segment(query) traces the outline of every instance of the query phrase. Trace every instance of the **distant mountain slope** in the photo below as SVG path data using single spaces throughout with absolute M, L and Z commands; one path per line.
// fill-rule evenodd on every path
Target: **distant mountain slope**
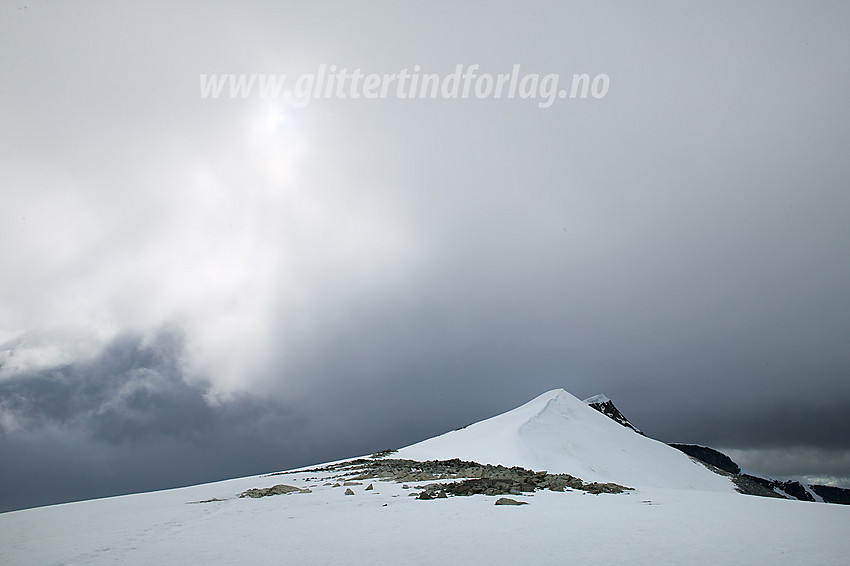
M 833 486 L 819 485 L 815 484 L 810 486 L 812 490 L 826 502 L 839 504 L 850 505 L 850 489 L 841 488 Z
M 728 473 L 739 492 L 746 494 L 767 497 L 797 499 L 801 501 L 843 504 L 850 504 L 850 490 L 833 486 L 817 485 L 806 485 L 794 480 L 780 480 L 742 473 L 741 468 L 727 455 L 713 448 L 699 445 L 670 443 L 670 446 L 708 465 L 708 468 L 719 473 Z M 624 416 L 607 396 L 600 394 L 584 400 L 586 404 L 615 422 L 642 435 L 644 434 Z
M 458 458 L 486 463 L 571 474 L 587 481 L 612 482 L 635 487 L 648 486 L 732 492 L 733 486 L 728 478 L 718 476 L 680 452 L 660 442 L 635 433 L 632 429 L 621 426 L 562 389 L 546 393 L 514 410 L 399 450 L 398 457 L 419 460 Z

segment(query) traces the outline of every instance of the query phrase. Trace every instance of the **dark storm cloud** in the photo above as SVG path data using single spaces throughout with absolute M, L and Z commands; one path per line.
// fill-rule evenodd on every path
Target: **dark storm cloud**
M 116 339 L 93 360 L 77 362 L 41 371 L 22 372 L 0 383 L 0 408 L 21 428 L 69 425 L 90 431 L 97 438 L 112 441 L 162 435 L 168 436 L 196 429 L 210 422 L 211 413 L 202 398 L 203 391 L 188 385 L 184 380 L 179 366 L 183 339 L 176 333 L 158 334 L 153 343 L 144 343 L 140 336 L 123 336 Z
M 850 450 L 836 450 L 807 447 L 783 447 L 775 449 L 723 449 L 727 454 L 747 472 L 779 478 L 793 478 L 805 483 L 833 485 L 850 489 L 850 475 L 846 474 L 850 466 Z M 811 471 L 818 470 L 817 474 Z
M 290 407 L 247 395 L 213 406 L 204 399 L 209 386 L 189 384 L 181 371 L 182 337 L 173 331 L 164 331 L 147 340 L 137 336 L 123 336 L 113 341 L 95 359 L 13 376 L 0 383 L 0 408 L 5 425 L 0 433 L 0 450 L 3 462 L 0 485 L 0 505 L 5 510 L 78 498 L 87 498 L 187 483 L 193 479 L 201 481 L 272 469 L 284 463 L 303 462 L 311 441 L 301 428 L 303 423 Z
M 676 438 L 690 437 L 715 446 L 732 446 L 740 448 L 755 448 L 808 447 L 824 449 L 850 450 L 850 438 L 847 433 L 850 428 L 850 403 L 842 399 L 801 399 L 779 403 L 752 404 L 730 414 L 723 415 L 716 411 L 709 420 L 704 416 L 696 416 L 690 421 L 679 418 L 676 434 Z
M 778 401 L 755 397 L 745 399 L 739 398 L 730 404 L 703 399 L 677 400 L 669 405 L 649 412 L 648 407 L 635 405 L 633 410 L 626 414 L 650 436 L 668 442 L 694 443 L 714 447 L 728 453 L 749 472 L 778 477 L 816 477 L 818 482 L 839 481 L 846 485 L 850 479 L 846 466 L 850 452 L 850 439 L 846 433 L 850 428 L 850 406 L 844 399 L 818 395 L 812 395 Z M 635 403 L 626 394 L 623 405 L 629 406 Z

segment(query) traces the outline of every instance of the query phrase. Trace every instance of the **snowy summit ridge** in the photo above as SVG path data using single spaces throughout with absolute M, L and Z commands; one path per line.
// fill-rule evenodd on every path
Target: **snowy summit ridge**
M 455 458 L 485 463 L 570 474 L 591 482 L 611 482 L 634 487 L 649 486 L 718 491 L 733 491 L 733 486 L 729 479 L 715 474 L 677 450 L 623 426 L 562 389 L 557 389 L 545 393 L 517 408 L 502 414 L 399 450 L 398 457 L 419 460 L 437 460 Z

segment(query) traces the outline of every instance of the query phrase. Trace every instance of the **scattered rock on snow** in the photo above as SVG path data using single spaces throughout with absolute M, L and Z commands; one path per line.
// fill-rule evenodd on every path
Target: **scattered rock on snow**
M 426 500 L 456 496 L 486 495 L 490 496 L 519 495 L 540 490 L 562 491 L 579 490 L 594 494 L 607 493 L 620 493 L 633 489 L 612 483 L 588 483 L 568 474 L 550 474 L 544 471 L 533 471 L 518 467 L 507 467 L 499 465 L 486 465 L 458 459 L 424 461 L 384 458 L 377 459 L 360 459 L 324 466 L 307 472 L 342 472 L 338 477 L 349 477 L 342 484 L 334 482 L 333 487 L 346 486 L 345 495 L 356 495 L 348 486 L 363 485 L 359 480 L 374 479 L 392 481 L 402 484 L 403 490 L 411 487 L 406 482 L 444 480 L 454 480 L 449 482 L 427 484 L 408 495 Z M 278 485 L 270 488 L 247 490 L 240 497 L 258 497 L 296 492 L 301 493 L 310 493 L 310 489 L 300 489 L 294 486 Z M 374 491 L 374 484 L 370 482 L 365 491 Z M 313 481 L 319 478 L 308 478 Z
M 398 450 L 392 449 L 387 449 L 372 454 L 369 458 L 375 459 L 379 459 L 384 458 L 397 451 Z
M 252 488 L 240 494 L 240 498 L 248 497 L 253 498 L 257 498 L 274 495 L 294 493 L 311 493 L 311 490 L 306 488 L 304 489 L 289 485 L 280 484 L 267 488 Z
M 526 505 L 528 502 L 522 502 L 518 501 L 508 498 L 503 497 L 498 499 L 495 503 L 495 505 Z

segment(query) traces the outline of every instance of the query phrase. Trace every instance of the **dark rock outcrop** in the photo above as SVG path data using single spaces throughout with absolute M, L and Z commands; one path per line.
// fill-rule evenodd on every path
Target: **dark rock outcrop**
M 670 444 L 668 445 L 679 450 L 703 462 L 707 463 L 732 474 L 739 474 L 742 470 L 730 457 L 717 450 L 704 446 L 689 444 Z
M 750 495 L 764 497 L 782 498 L 782 495 L 774 491 L 771 486 L 769 481 L 762 478 L 745 474 L 733 475 L 731 479 L 735 485 L 737 491 L 745 495 Z
M 790 496 L 802 501 L 808 501 L 813 502 L 816 500 L 803 485 L 797 481 L 790 480 L 788 481 L 782 481 L 774 480 L 776 484 L 776 488 Z
M 755 476 L 748 474 L 739 474 L 733 480 L 741 492 L 746 494 L 773 497 L 784 497 L 783 493 L 789 497 L 797 500 L 814 502 L 815 500 L 802 484 L 794 480 L 783 481 Z
M 598 395 L 584 400 L 588 405 L 618 423 L 644 436 L 644 433 L 632 424 L 614 405 L 612 401 L 603 395 Z
M 823 502 L 839 504 L 850 505 L 850 489 L 815 484 L 810 486 L 813 491 L 825 501 Z

